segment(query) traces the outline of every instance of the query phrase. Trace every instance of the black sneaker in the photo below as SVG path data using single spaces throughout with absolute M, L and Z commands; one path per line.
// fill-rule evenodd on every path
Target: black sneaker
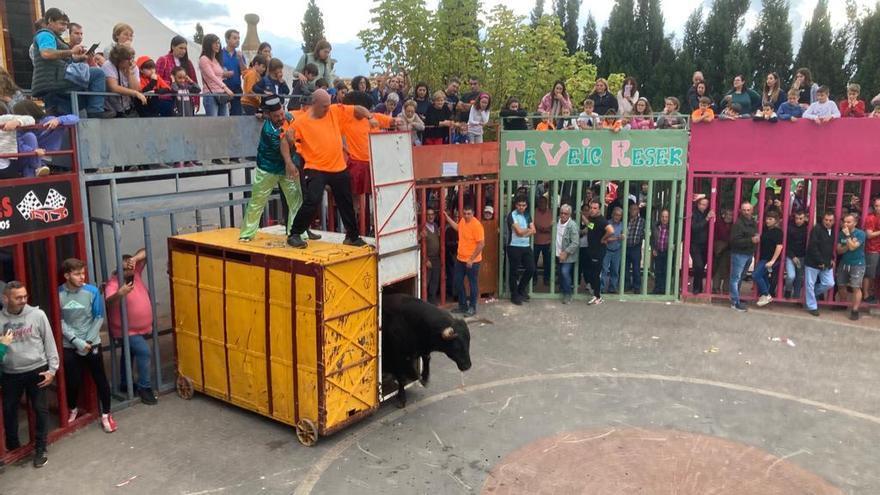
M 809 314 L 813 315 L 811 316 L 819 317 L 820 315 L 820 313 L 818 309 L 811 309 L 813 310 L 808 310 Z
M 515 298 L 511 298 L 511 302 L 515 305 L 520 306 L 522 305 L 523 301 L 522 299 L 518 297 L 513 297 Z
M 849 319 L 853 321 L 855 321 L 859 320 L 860 316 L 860 315 L 859 311 L 853 310 L 850 311 Z
M 345 245 L 356 247 L 362 247 L 368 245 L 360 236 L 352 238 L 346 238 L 343 242 L 344 246 Z
M 476 311 L 475 307 L 470 307 L 465 311 L 465 315 L 469 317 L 472 317 L 476 315 Z
M 732 304 L 730 307 L 736 311 L 739 312 L 745 312 L 747 311 L 747 307 L 741 303 L 736 303 L 738 304 Z
M 306 233 L 309 240 L 317 240 L 321 239 L 322 235 L 314 233 L 310 230 L 306 229 Z
M 46 455 L 44 450 L 38 450 L 34 452 L 33 463 L 34 468 L 40 468 L 46 465 L 48 459 Z
M 293 234 L 287 238 L 287 244 L 292 247 L 299 249 L 303 249 L 307 247 L 306 241 L 302 240 L 301 235 Z
M 521 294 L 520 296 L 522 301 L 527 302 L 531 300 L 531 298 L 529 294 Z
M 142 389 L 138 389 L 137 394 L 140 398 L 141 402 L 147 405 L 156 405 L 158 401 L 150 388 L 144 388 Z

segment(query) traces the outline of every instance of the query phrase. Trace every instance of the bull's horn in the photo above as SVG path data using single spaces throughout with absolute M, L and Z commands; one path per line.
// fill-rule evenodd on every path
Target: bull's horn
M 456 336 L 454 329 L 452 327 L 448 327 L 443 330 L 441 335 L 444 340 L 451 340 L 455 338 Z

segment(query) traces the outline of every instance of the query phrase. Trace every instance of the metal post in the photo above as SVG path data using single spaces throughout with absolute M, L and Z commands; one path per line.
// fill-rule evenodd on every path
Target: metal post
M 441 306 L 446 304 L 447 287 L 446 248 L 445 238 L 446 234 L 446 224 L 445 213 L 447 209 L 446 206 L 446 188 L 441 186 L 440 188 L 439 207 L 439 211 L 444 213 L 439 215 L 439 223 L 441 247 L 440 254 L 441 272 L 440 276 L 441 280 L 440 287 L 441 292 L 440 296 Z
M 642 281 L 642 286 L 640 292 L 642 296 L 646 296 L 649 276 L 653 258 L 653 251 L 651 243 L 652 231 L 651 221 L 653 210 L 654 179 L 648 180 L 648 190 L 646 202 L 645 229 L 645 246 L 643 250 L 643 263 L 644 267 Z M 655 282 L 656 285 L 656 277 Z
M 550 286 L 548 289 L 548 293 L 552 295 L 556 294 L 555 290 L 556 270 L 556 258 L 555 254 L 556 248 L 556 239 L 558 220 L 558 212 L 557 216 L 552 223 L 550 254 Z M 556 199 L 557 193 L 556 188 L 559 181 L 551 181 L 550 194 L 550 211 L 553 212 L 558 208 L 555 206 L 557 201 Z
M 115 178 L 110 180 L 111 205 L 111 210 L 113 226 L 115 250 L 117 265 L 116 273 L 118 285 L 121 288 L 124 284 L 124 267 L 122 257 L 121 239 L 122 237 L 119 214 L 118 195 Z M 133 377 L 131 367 L 131 352 L 128 331 L 128 320 L 127 299 L 123 298 L 119 300 L 120 308 L 120 315 L 123 346 L 124 366 L 126 373 L 126 385 L 127 397 L 129 400 L 133 399 Z
M 721 217 L 718 208 L 719 203 L 718 196 L 718 181 L 717 177 L 712 177 L 710 191 L 711 195 L 710 204 L 710 211 L 714 213 L 716 217 L 709 221 L 709 228 L 706 261 L 707 265 L 704 283 L 704 293 L 708 292 L 710 300 L 714 290 L 712 285 L 714 265 L 714 236 L 717 219 Z M 708 282 L 708 291 L 706 291 L 706 285 Z
M 678 212 L 676 226 L 676 232 L 675 247 L 678 254 L 676 257 L 680 260 L 684 260 L 685 254 L 681 248 L 682 244 L 682 236 L 685 225 L 683 215 L 683 211 L 685 210 L 686 204 L 690 202 L 681 180 L 675 180 L 673 183 L 673 189 L 671 197 L 672 202 L 676 197 L 677 193 L 679 197 Z M 666 272 L 673 275 L 674 281 L 667 280 L 667 296 L 678 297 L 681 282 L 680 271 L 672 269 L 673 258 L 667 257 L 669 265 Z M 672 292 L 669 291 L 670 281 L 672 284 Z
M 152 342 L 153 352 L 152 360 L 154 369 L 155 383 L 155 388 L 157 391 L 161 389 L 162 382 L 161 367 L 161 358 L 159 346 L 159 336 L 157 306 L 156 304 L 151 304 L 152 316 Z M 144 217 L 143 221 L 145 261 L 148 277 L 148 290 L 151 297 L 156 294 L 153 267 L 153 261 L 151 239 L 148 217 Z M 221 208 L 221 219 L 223 217 Z
M 576 190 L 574 193 L 574 205 L 572 205 L 572 214 L 570 218 L 578 228 L 578 249 L 575 254 L 574 266 L 572 268 L 572 287 L 573 295 L 577 295 L 580 287 L 580 219 L 580 207 L 582 199 L 581 197 L 584 181 L 575 181 Z
M 685 214 L 683 219 L 685 228 L 684 235 L 684 243 L 681 255 L 681 271 L 680 276 L 682 296 L 686 296 L 691 294 L 691 290 L 689 287 L 689 283 L 690 272 L 689 268 L 691 261 L 690 251 L 692 240 L 693 208 L 693 195 L 689 198 L 686 198 L 685 209 Z M 689 195 L 695 192 L 695 182 L 692 171 L 687 174 L 687 187 L 686 191 L 681 191 L 683 196 Z

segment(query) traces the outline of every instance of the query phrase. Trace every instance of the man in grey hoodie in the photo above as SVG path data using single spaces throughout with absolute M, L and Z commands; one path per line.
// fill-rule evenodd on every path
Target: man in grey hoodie
M 48 411 L 46 389 L 53 381 L 59 365 L 59 359 L 54 336 L 46 314 L 38 308 L 27 304 L 27 290 L 19 281 L 10 281 L 3 290 L 2 296 L 4 309 L 0 313 L 0 333 L 12 332 L 14 336 L 3 361 L 2 391 L 4 424 L 7 451 L 21 447 L 18 436 L 18 406 L 22 393 L 26 392 L 36 417 L 35 452 L 33 463 L 38 469 L 47 463 L 46 450 L 48 427 Z

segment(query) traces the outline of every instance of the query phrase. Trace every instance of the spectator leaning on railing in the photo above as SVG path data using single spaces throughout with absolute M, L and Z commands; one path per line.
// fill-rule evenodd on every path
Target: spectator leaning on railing
M 51 113 L 67 114 L 73 111 L 69 95 L 70 91 L 86 91 L 101 93 L 106 91 L 106 77 L 100 68 L 88 67 L 84 62 L 87 58 L 86 49 L 80 45 L 71 48 L 61 37 L 68 26 L 68 16 L 56 8 L 49 8 L 44 15 L 45 28 L 39 30 L 34 37 L 35 52 L 32 88 L 32 96 L 43 99 L 47 107 L 52 109 Z M 106 118 L 112 116 L 109 112 L 105 112 L 103 95 L 91 95 L 84 98 L 87 115 L 92 118 Z M 77 82 L 72 82 L 66 78 L 71 65 L 82 70 L 77 72 Z M 72 65 L 81 63 L 81 66 Z

